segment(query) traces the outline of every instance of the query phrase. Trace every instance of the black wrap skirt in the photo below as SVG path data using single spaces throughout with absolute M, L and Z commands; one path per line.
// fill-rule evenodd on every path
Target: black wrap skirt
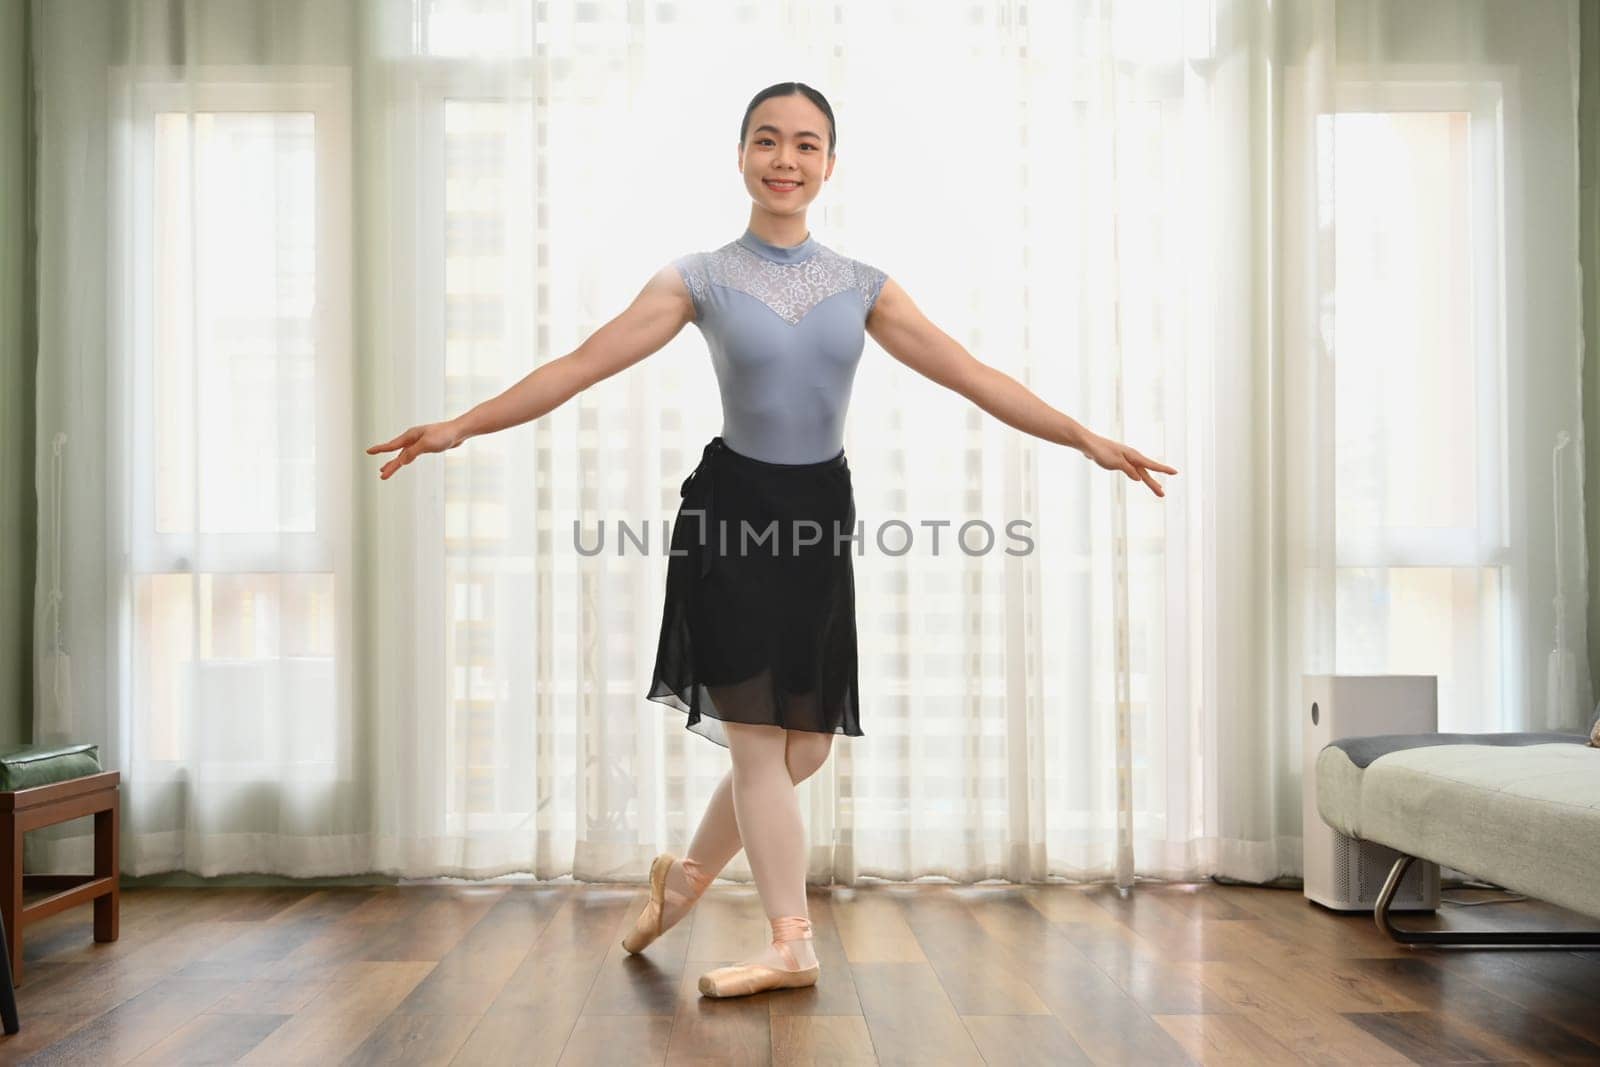
M 706 445 L 699 464 L 680 487 L 681 504 L 672 525 L 662 621 L 653 678 L 646 698 L 687 712 L 686 728 L 727 748 L 724 722 L 779 726 L 786 729 L 864 736 L 859 723 L 853 565 L 855 510 L 851 475 L 843 450 L 829 460 L 803 464 L 772 464 L 731 450 L 719 435 Z

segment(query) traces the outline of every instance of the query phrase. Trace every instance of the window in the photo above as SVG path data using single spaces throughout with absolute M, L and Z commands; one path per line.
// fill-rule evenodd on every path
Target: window
M 111 343 L 128 347 L 112 365 L 127 368 L 122 416 L 128 420 L 125 484 L 133 760 L 154 778 L 166 771 L 224 779 L 280 781 L 334 776 L 349 753 L 351 616 L 350 495 L 352 466 L 347 88 L 343 73 L 211 68 L 178 85 L 138 69 L 115 72 L 114 173 L 120 181 L 112 230 L 127 242 L 115 285 Z
M 1498 93 L 1487 87 L 1385 84 L 1378 90 L 1391 110 L 1340 109 L 1331 126 L 1335 244 L 1335 512 L 1337 524 L 1337 670 L 1350 673 L 1419 673 L 1439 676 L 1441 729 L 1498 729 L 1506 705 L 1502 639 L 1511 552 L 1505 500 L 1506 439 L 1503 256 L 1499 177 L 1501 149 Z

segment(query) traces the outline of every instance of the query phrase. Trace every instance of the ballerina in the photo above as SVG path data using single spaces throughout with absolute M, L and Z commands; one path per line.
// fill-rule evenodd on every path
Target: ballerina
M 379 469 L 384 480 L 420 455 L 456 448 L 469 438 L 539 418 L 583 390 L 658 351 L 692 321 L 707 339 L 721 395 L 724 424 L 680 489 L 655 668 L 647 698 L 685 713 L 685 727 L 729 749 L 731 767 L 717 787 L 684 857 L 663 851 L 651 862 L 648 901 L 621 945 L 640 953 L 688 914 L 732 856 L 745 849 L 773 937 L 761 953 L 700 976 L 700 993 L 717 998 L 816 984 L 820 974 L 805 897 L 806 840 L 795 786 L 825 765 L 835 735 L 861 737 L 851 540 L 856 516 L 849 467 L 842 444 L 851 387 L 867 334 L 899 362 L 968 398 L 995 418 L 1043 440 L 1078 449 L 1097 464 L 1166 494 L 1151 472 L 1176 475 L 1176 469 L 1090 431 L 997 369 L 983 364 L 929 321 L 900 286 L 882 270 L 825 247 L 807 228 L 806 212 L 834 171 L 837 136 L 832 109 L 822 94 L 801 82 L 782 82 L 755 94 L 740 125 L 737 162 L 752 209 L 745 233 L 714 250 L 682 256 L 655 273 L 629 307 L 568 355 L 550 361 L 504 392 L 450 421 L 416 426 L 366 452 L 399 451 Z

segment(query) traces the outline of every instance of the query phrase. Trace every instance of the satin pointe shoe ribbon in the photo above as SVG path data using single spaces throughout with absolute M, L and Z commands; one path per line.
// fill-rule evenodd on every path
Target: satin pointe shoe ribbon
M 692 485 L 698 480 L 703 481 L 704 503 L 698 536 L 699 573 L 702 578 L 709 573 L 713 556 L 710 549 L 713 533 L 716 529 L 714 491 L 715 479 L 707 470 L 708 465 L 714 455 L 725 447 L 723 439 L 720 434 L 707 443 L 703 450 L 700 462 L 680 486 L 680 497 L 687 497 Z
M 669 900 L 675 905 L 691 904 L 699 898 L 714 879 L 715 875 L 702 870 L 694 860 L 686 858 L 682 861 L 683 871 L 693 890 L 687 897 L 667 886 L 667 877 L 672 864 L 678 858 L 670 853 L 661 853 L 653 860 L 650 873 L 650 890 L 649 899 L 630 932 L 621 942 L 626 951 L 637 954 L 664 933 L 664 916 L 665 906 Z
M 820 972 L 819 964 L 798 969 L 797 961 L 787 942 L 812 938 L 810 919 L 802 916 L 785 916 L 772 919 L 771 924 L 774 934 L 772 944 L 788 965 L 788 969 L 780 969 L 758 964 L 736 964 L 711 970 L 701 976 L 698 983 L 699 990 L 704 996 L 719 997 L 744 996 L 773 989 L 796 988 L 815 985 Z
M 689 900 L 698 900 L 715 880 L 715 873 L 704 870 L 698 862 L 691 857 L 685 856 L 680 862 L 683 873 L 692 890 Z

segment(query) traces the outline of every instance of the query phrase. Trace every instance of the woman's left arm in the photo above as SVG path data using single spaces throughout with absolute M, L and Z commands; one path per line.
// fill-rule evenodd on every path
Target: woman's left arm
M 929 379 L 956 392 L 1006 424 L 1038 438 L 1080 450 L 1104 469 L 1124 471 L 1132 480 L 1143 480 L 1159 497 L 1165 493 L 1150 471 L 1177 475 L 1177 469 L 1147 457 L 1136 450 L 1095 433 L 1048 404 L 1006 373 L 979 361 L 959 343 L 926 318 L 904 290 L 891 278 L 885 280 L 866 322 L 867 333 L 891 356 Z

